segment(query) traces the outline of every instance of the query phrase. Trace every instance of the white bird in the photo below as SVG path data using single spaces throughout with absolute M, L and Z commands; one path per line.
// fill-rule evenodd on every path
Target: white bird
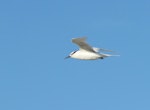
M 113 52 L 113 51 L 100 48 L 92 47 L 86 43 L 86 37 L 82 37 L 80 38 L 74 38 L 73 37 L 72 42 L 78 45 L 79 46 L 79 50 L 71 52 L 69 56 L 65 57 L 68 58 L 73 58 L 83 60 L 91 60 L 102 59 L 106 57 L 115 56 L 119 56 L 117 55 L 113 55 L 101 53 L 99 52 L 102 51 Z

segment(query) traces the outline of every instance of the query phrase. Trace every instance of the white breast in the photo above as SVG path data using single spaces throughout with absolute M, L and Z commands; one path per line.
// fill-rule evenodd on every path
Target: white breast
M 79 51 L 81 50 L 78 51 L 71 56 L 73 58 L 85 60 L 93 60 L 101 58 L 100 57 L 100 55 L 99 54 L 87 51 Z

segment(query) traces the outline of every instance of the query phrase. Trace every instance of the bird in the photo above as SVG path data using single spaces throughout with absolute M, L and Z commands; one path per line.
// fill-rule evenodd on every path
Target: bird
M 74 38 L 72 39 L 72 43 L 74 43 L 79 46 L 79 50 L 74 51 L 69 54 L 69 56 L 65 57 L 65 59 L 70 58 L 78 59 L 83 60 L 92 60 L 103 59 L 107 57 L 114 56 L 120 56 L 118 55 L 114 55 L 102 53 L 103 52 L 113 52 L 112 50 L 108 50 L 106 49 L 93 47 L 89 45 L 86 41 L 87 37 L 77 37 L 79 38 Z

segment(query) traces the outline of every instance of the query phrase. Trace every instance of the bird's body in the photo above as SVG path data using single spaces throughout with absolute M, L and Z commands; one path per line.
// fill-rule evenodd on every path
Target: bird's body
M 71 56 L 72 58 L 84 60 L 92 60 L 99 59 L 101 56 L 97 53 L 86 51 L 82 50 L 78 50 L 80 51 L 77 51 L 73 54 Z
M 113 56 L 115 55 L 106 54 L 100 53 L 98 52 L 101 51 L 107 51 L 112 52 L 109 50 L 103 49 L 92 47 L 85 42 L 86 38 L 84 37 L 80 38 L 76 38 L 72 39 L 72 42 L 76 44 L 80 47 L 79 50 L 71 52 L 69 56 L 65 58 L 69 58 L 69 57 L 82 60 L 91 60 L 102 59 L 106 57 Z

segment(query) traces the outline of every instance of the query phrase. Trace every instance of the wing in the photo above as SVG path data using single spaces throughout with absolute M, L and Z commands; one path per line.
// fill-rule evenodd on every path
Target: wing
M 93 47 L 93 50 L 96 52 L 114 52 L 114 51 L 106 49 Z
M 76 44 L 80 47 L 80 50 L 87 50 L 88 51 L 95 52 L 91 46 L 86 43 L 86 39 L 88 39 L 86 37 L 82 37 L 80 38 L 74 38 L 73 37 L 72 42 Z

